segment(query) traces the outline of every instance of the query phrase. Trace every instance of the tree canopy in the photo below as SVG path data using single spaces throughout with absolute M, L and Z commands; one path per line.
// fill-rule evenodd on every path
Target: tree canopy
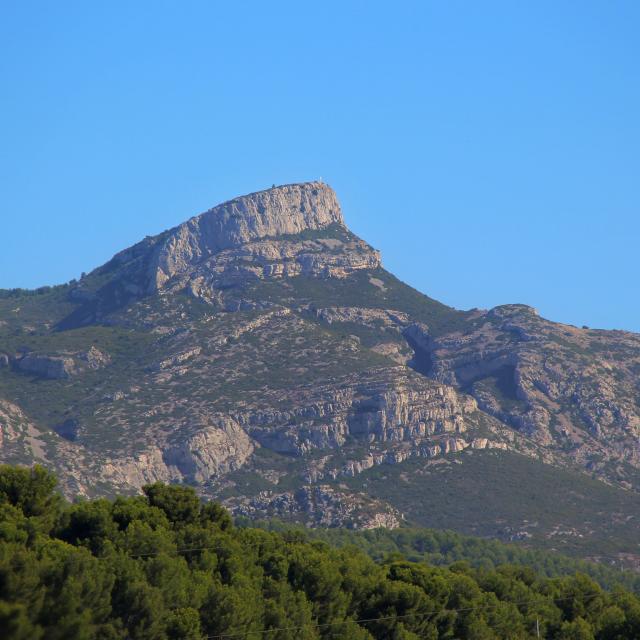
M 640 637 L 640 598 L 620 588 L 607 592 L 583 573 L 550 579 L 527 567 L 506 565 L 495 568 L 474 567 L 462 561 L 443 568 L 392 556 L 377 563 L 352 546 L 338 549 L 294 531 L 280 532 L 234 526 L 227 512 L 217 504 L 201 502 L 191 488 L 156 484 L 146 487 L 143 496 L 66 503 L 55 494 L 55 479 L 42 468 L 28 469 L 0 466 L 0 637 L 10 640 L 118 640 L 198 640 L 221 637 L 279 640 L 353 639 L 416 640 L 475 640 L 535 638 L 537 623 L 542 637 L 553 640 L 623 640 Z

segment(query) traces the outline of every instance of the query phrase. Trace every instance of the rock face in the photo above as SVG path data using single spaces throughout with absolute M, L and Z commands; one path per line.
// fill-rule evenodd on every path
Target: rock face
M 22 372 L 49 379 L 64 379 L 87 370 L 94 370 L 102 368 L 109 364 L 112 359 L 93 346 L 86 352 L 52 354 L 22 353 L 12 360 L 16 368 Z
M 19 370 L 23 372 L 50 379 L 59 379 L 69 377 L 74 370 L 74 361 L 71 357 L 43 355 L 39 354 L 27 354 L 16 360 L 16 365 Z
M 271 492 L 264 492 L 250 500 L 229 500 L 227 505 L 235 515 L 254 517 L 275 517 L 289 519 L 299 519 L 313 526 L 334 527 L 344 527 L 362 529 L 371 529 L 382 527 L 391 529 L 399 527 L 402 519 L 401 515 L 398 511 L 379 501 L 373 500 L 362 494 L 350 494 L 327 485 L 313 486 L 304 486 L 294 492 L 286 492 L 278 494 Z
M 380 254 L 346 229 L 336 193 L 326 183 L 312 182 L 277 187 L 238 198 L 217 206 L 158 236 L 150 237 L 118 254 L 108 263 L 93 273 L 101 286 L 96 289 L 90 286 L 91 276 L 72 290 L 70 297 L 83 305 L 59 325 L 66 328 L 95 321 L 114 309 L 142 296 L 168 290 L 175 292 L 186 291 L 198 299 L 224 307 L 233 306 L 236 302 L 226 303 L 222 292 L 230 287 L 255 280 L 293 277 L 301 275 L 320 278 L 343 278 L 357 270 L 374 269 L 380 267 Z
M 302 185 L 294 184 L 255 193 L 229 201 L 193 218 L 171 230 L 155 246 L 150 261 L 150 286 L 153 291 L 159 289 L 170 279 L 189 270 L 210 256 L 267 238 L 324 229 L 333 224 L 344 226 L 341 210 L 335 192 L 325 184 L 317 182 Z
M 257 446 L 277 454 L 302 459 L 319 451 L 342 452 L 349 441 L 368 447 L 372 464 L 394 464 L 413 456 L 432 457 L 462 450 L 472 445 L 459 436 L 474 427 L 478 412 L 474 399 L 415 374 L 403 366 L 386 370 L 369 370 L 364 381 L 350 375 L 324 385 L 306 385 L 270 393 L 261 406 L 208 417 L 192 417 L 171 439 L 155 438 L 154 443 L 135 455 L 109 459 L 98 468 L 102 482 L 111 483 L 123 490 L 142 487 L 145 483 L 185 481 L 203 488 L 250 463 Z M 336 478 L 341 475 L 352 475 L 364 469 L 364 463 L 349 461 L 346 466 L 334 466 L 327 457 L 320 468 L 312 463 L 303 477 L 315 481 L 321 478 Z M 158 425 L 165 423 L 162 411 L 156 411 L 153 416 Z
M 631 333 L 590 330 L 554 323 L 541 318 L 532 308 L 521 305 L 507 305 L 478 314 L 468 330 L 437 337 L 430 336 L 427 328 L 414 325 L 406 330 L 418 353 L 430 361 L 428 376 L 472 394 L 482 410 L 546 445 L 570 447 L 575 458 L 592 469 L 604 468 L 611 460 L 624 460 L 636 466 L 640 463 L 640 413 L 637 375 L 640 365 L 640 336 Z
M 85 490 L 92 483 L 85 473 L 86 467 L 82 452 L 64 440 L 53 441 L 45 429 L 39 428 L 16 404 L 0 399 L 0 458 L 3 463 L 26 465 L 37 463 L 57 469 L 60 475 L 60 485 L 67 495 L 88 495 Z
M 370 328 L 388 330 L 398 332 L 404 327 L 411 324 L 410 316 L 403 312 L 387 309 L 375 309 L 359 307 L 330 307 L 321 309 L 312 308 L 308 311 L 312 313 L 319 319 L 329 324 L 340 323 L 353 323 Z
M 311 385 L 279 393 L 271 402 L 282 406 L 288 397 L 295 400 L 287 410 L 258 410 L 234 415 L 238 421 L 256 441 L 263 446 L 283 454 L 302 456 L 316 449 L 340 449 L 349 438 L 361 441 L 370 446 L 385 446 L 390 443 L 420 443 L 433 437 L 466 432 L 465 417 L 475 414 L 478 406 L 471 397 L 458 395 L 453 389 L 437 384 L 413 374 L 404 367 L 392 367 L 382 370 L 369 370 L 365 379 L 349 376 L 322 386 Z
M 4 400 L 0 400 L 0 448 L 1 446 L 4 454 L 12 441 L 16 441 L 20 432 L 24 430 L 24 428 L 28 423 L 26 418 L 18 406 Z
M 288 516 L 311 525 L 396 526 L 403 517 L 396 506 L 367 496 L 367 483 L 389 465 L 430 469 L 508 450 L 558 466 L 581 467 L 610 483 L 640 491 L 638 436 L 640 428 L 640 337 L 630 333 L 587 330 L 549 322 L 521 304 L 485 311 L 458 312 L 411 289 L 381 268 L 379 253 L 347 229 L 334 191 L 322 182 L 277 187 L 231 200 L 124 251 L 73 285 L 59 287 L 42 296 L 0 297 L 0 460 L 28 463 L 38 460 L 56 469 L 68 496 L 138 491 L 149 482 L 188 482 L 205 496 L 223 499 L 239 514 Z
M 183 479 L 193 483 L 204 483 L 243 466 L 253 452 L 254 444 L 244 430 L 233 420 L 225 416 L 221 416 L 211 421 L 216 423 L 199 430 L 190 437 L 164 452 L 163 459 L 167 465 L 177 467 Z

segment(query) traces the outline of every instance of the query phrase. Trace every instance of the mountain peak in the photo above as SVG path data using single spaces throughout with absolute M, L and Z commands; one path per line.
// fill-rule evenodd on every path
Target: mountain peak
M 103 312 L 120 306 L 132 298 L 169 290 L 174 291 L 185 290 L 207 301 L 222 300 L 222 290 L 250 281 L 305 275 L 322 278 L 342 278 L 356 270 L 380 267 L 380 254 L 347 229 L 335 191 L 328 184 L 318 181 L 304 183 L 287 184 L 237 197 L 222 203 L 156 236 L 150 237 L 115 255 L 113 259 L 93 272 L 72 291 L 72 299 L 87 303 L 72 313 L 61 325 L 65 327 L 92 322 Z
M 276 232 L 265 235 L 277 235 L 285 233 L 297 233 L 306 229 L 318 229 L 333 223 L 344 224 L 341 208 L 335 191 L 326 183 L 319 181 L 285 184 L 237 197 L 218 205 L 196 217 L 236 215 L 248 221 L 253 220 L 257 232 L 261 225 L 276 225 L 277 229 L 269 229 Z
M 323 182 L 312 182 L 283 185 L 241 196 L 220 204 L 176 227 L 172 231 L 180 231 L 186 226 L 199 229 L 206 234 L 211 227 L 216 233 L 215 244 L 222 248 L 227 248 L 220 245 L 234 246 L 260 238 L 320 229 L 335 223 L 345 225 L 337 196 L 332 188 Z
M 185 271 L 188 267 L 216 253 L 262 239 L 307 231 L 317 231 L 335 224 L 345 226 L 338 198 L 332 188 L 320 181 L 284 185 L 238 197 L 223 203 L 193 218 L 169 231 L 166 238 L 158 246 L 152 267 L 154 274 L 153 288 L 159 288 L 175 274 Z

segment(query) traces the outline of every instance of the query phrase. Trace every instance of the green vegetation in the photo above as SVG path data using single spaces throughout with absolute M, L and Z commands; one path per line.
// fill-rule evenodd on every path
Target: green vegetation
M 482 640 L 535 638 L 538 624 L 542 637 L 553 640 L 619 640 L 640 637 L 640 598 L 619 588 L 607 593 L 586 575 L 547 579 L 524 567 L 504 566 L 494 569 L 475 569 L 465 562 L 444 568 L 393 557 L 378 564 L 353 548 L 335 549 L 295 532 L 281 533 L 234 527 L 226 511 L 214 503 L 201 503 L 192 489 L 155 484 L 145 488 L 145 496 L 66 504 L 54 492 L 55 480 L 41 468 L 28 469 L 0 466 L 0 635 L 8 640 L 118 640 L 193 640 L 222 637 L 296 639 Z
M 617 557 L 606 558 L 611 564 L 589 562 L 546 550 L 525 548 L 520 545 L 503 543 L 497 540 L 466 536 L 452 531 L 413 527 L 404 527 L 391 530 L 383 528 L 362 531 L 332 528 L 305 529 L 277 520 L 251 521 L 243 517 L 236 520 L 239 526 L 256 526 L 272 531 L 302 531 L 309 539 L 325 541 L 333 547 L 354 547 L 370 556 L 378 563 L 400 557 L 415 562 L 423 562 L 437 566 L 448 566 L 461 561 L 467 562 L 476 569 L 494 570 L 505 564 L 512 564 L 529 567 L 545 577 L 556 577 L 570 575 L 580 572 L 588 575 L 606 589 L 621 586 L 640 594 L 640 574 L 634 571 L 620 570 L 620 561 Z
M 45 353 L 52 352 L 78 351 L 87 350 L 93 345 L 114 357 L 130 355 L 132 348 L 142 352 L 148 348 L 152 338 L 150 334 L 140 331 L 131 330 L 120 327 L 94 325 L 65 331 L 39 334 L 35 333 L 16 333 L 2 337 L 1 349 L 11 352 L 21 349 Z
M 319 308 L 336 306 L 359 307 L 382 309 L 391 309 L 406 313 L 414 319 L 427 324 L 434 335 L 467 328 L 468 314 L 454 309 L 428 297 L 414 289 L 380 267 L 379 269 L 357 271 L 345 278 L 322 279 L 300 276 L 283 280 L 261 281 L 248 285 L 236 293 L 240 296 L 286 304 L 291 301 L 297 306 L 312 304 Z
M 353 478 L 341 478 L 349 487 L 390 503 L 399 509 L 411 524 L 441 529 L 451 529 L 468 535 L 506 539 L 524 540 L 527 545 L 560 551 L 565 554 L 583 557 L 608 556 L 623 552 L 637 555 L 640 550 L 640 523 L 630 515 L 640 512 L 640 495 L 604 484 L 577 471 L 558 468 L 512 452 L 486 450 L 465 452 L 447 456 L 434 465 L 419 459 L 411 459 L 399 464 L 374 467 Z
M 96 406 L 105 395 L 119 390 L 135 382 L 154 357 L 160 357 L 154 336 L 147 332 L 123 328 L 96 325 L 66 331 L 43 334 L 17 334 L 6 336 L 0 335 L 0 351 L 13 352 L 19 348 L 43 353 L 78 352 L 85 351 L 94 346 L 110 356 L 109 377 L 102 370 L 85 371 L 82 375 L 53 380 L 40 378 L 16 371 L 11 368 L 0 369 L 0 397 L 9 398 L 23 408 L 35 422 L 51 429 L 72 415 L 86 426 L 101 427 L 101 422 L 94 414 Z M 117 446 L 115 436 L 106 428 L 95 434 L 102 446 Z
M 52 287 L 44 287 L 34 290 L 15 289 L 11 290 L 0 290 L 0 338 L 16 334 L 31 332 L 44 332 L 77 306 L 68 300 L 69 285 L 60 285 Z
M 361 240 L 340 223 L 334 223 L 320 229 L 315 229 L 307 228 L 298 233 L 286 234 L 280 234 L 276 236 L 267 236 L 261 239 L 264 240 L 275 239 L 279 241 L 290 241 L 299 242 L 311 240 L 328 239 L 334 239 L 339 240 L 345 243 Z
M 62 285 L 48 286 L 42 286 L 35 289 L 14 288 L 12 289 L 0 289 L 0 299 L 15 298 L 13 299 L 31 296 L 38 296 L 65 289 L 69 285 L 63 284 Z

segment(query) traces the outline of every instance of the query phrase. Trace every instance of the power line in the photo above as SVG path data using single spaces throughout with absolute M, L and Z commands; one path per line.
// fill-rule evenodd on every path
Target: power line
M 511 604 L 518 607 L 530 604 L 539 604 L 541 599 L 515 602 L 501 601 L 495 604 L 489 604 L 472 607 L 456 608 L 452 609 L 446 608 L 436 611 L 358 619 L 347 619 L 339 622 L 323 623 L 313 623 L 297 626 L 277 627 L 255 631 L 246 631 L 229 634 L 219 634 L 204 636 L 202 640 L 223 640 L 227 638 L 241 638 L 253 634 L 265 635 L 274 632 L 300 630 L 311 628 L 323 628 L 343 625 L 348 623 L 363 624 L 374 622 L 412 618 L 420 618 L 435 615 L 442 612 L 449 612 L 458 613 L 493 609 L 506 604 Z M 216 551 L 229 550 L 229 546 L 211 546 L 178 548 L 173 550 L 151 552 L 136 554 L 125 554 L 127 558 L 143 558 L 157 556 L 163 553 L 186 553 L 206 551 Z M 553 603 L 574 600 L 577 596 L 551 599 Z M 584 595 L 583 600 L 587 600 L 602 595 L 603 591 Z M 95 557 L 101 560 L 113 560 L 111 556 Z M 539 619 L 536 617 L 536 628 L 539 634 Z M 539 596 L 544 598 L 543 593 Z M 610 600 L 611 595 L 607 594 Z
M 228 634 L 217 634 L 204 636 L 203 640 L 223 640 L 229 638 L 241 638 L 253 634 L 265 635 L 272 632 L 301 630 L 312 628 L 323 628 L 343 625 L 351 622 L 357 624 L 363 624 L 373 622 L 393 620 L 398 620 L 410 618 L 420 618 L 435 615 L 439 613 L 449 613 L 453 612 L 457 613 L 481 610 L 494 609 L 505 604 L 511 604 L 519 607 L 529 604 L 540 604 L 540 599 L 516 602 L 503 601 L 493 604 L 481 605 L 473 607 L 456 608 L 452 609 L 444 608 L 440 610 L 427 612 L 398 615 L 383 616 L 379 617 L 358 619 L 347 619 L 339 622 L 321 623 L 312 623 L 304 625 L 265 629 L 256 631 L 247 631 Z M 577 596 L 567 596 L 569 597 L 551 599 L 553 603 L 575 600 Z M 604 594 L 601 592 L 594 593 L 585 595 L 582 599 L 587 600 Z M 542 594 L 540 598 L 545 598 Z

